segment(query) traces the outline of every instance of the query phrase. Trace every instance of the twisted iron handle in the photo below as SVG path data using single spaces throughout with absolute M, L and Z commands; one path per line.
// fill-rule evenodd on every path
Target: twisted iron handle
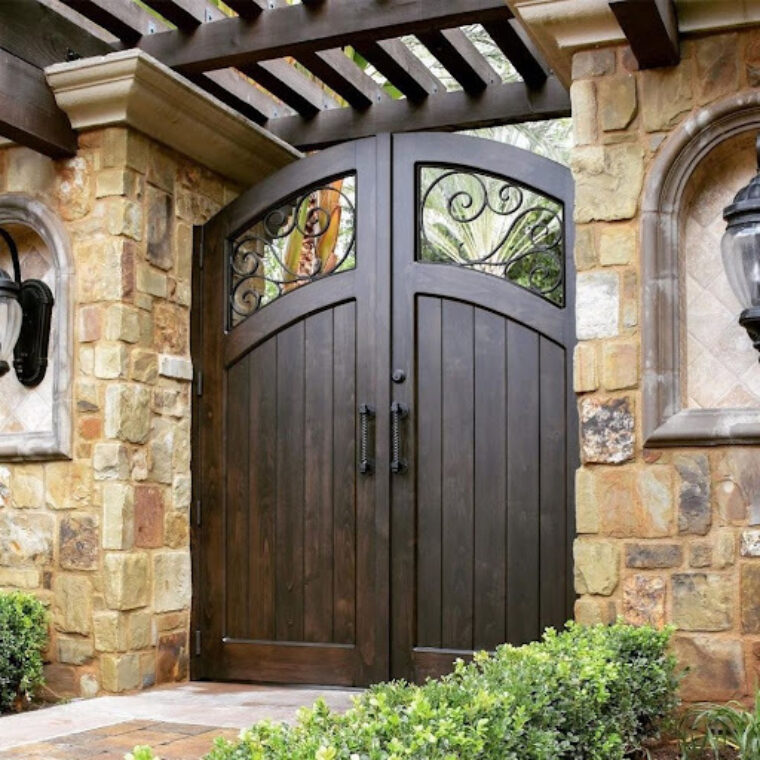
M 374 411 L 368 404 L 360 404 L 359 409 L 359 431 L 360 435 L 359 446 L 359 465 L 358 469 L 361 474 L 368 474 L 372 472 L 372 462 L 369 451 L 369 421 L 374 415 Z
M 391 459 L 390 468 L 393 473 L 403 473 L 407 468 L 407 462 L 402 457 L 401 422 L 408 414 L 408 407 L 402 403 L 394 401 L 391 406 Z

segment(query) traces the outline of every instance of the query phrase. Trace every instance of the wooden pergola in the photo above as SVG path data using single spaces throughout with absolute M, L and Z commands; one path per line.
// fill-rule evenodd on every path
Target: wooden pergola
M 48 65 L 75 58 L 101 55 L 137 46 L 298 149 L 308 150 L 381 132 L 461 129 L 570 116 L 570 101 L 566 87 L 555 77 L 503 0 L 305 0 L 293 6 L 285 0 L 225 0 L 232 17 L 205 0 L 31 0 L 0 1 L 0 135 L 54 157 L 74 155 L 77 137 L 47 86 L 43 70 Z M 674 63 L 678 47 L 672 0 L 611 0 L 611 5 L 642 66 Z M 479 23 L 521 79 L 506 83 L 462 27 Z M 451 92 L 400 38 L 414 34 L 461 87 Z M 395 97 L 347 54 L 347 47 L 359 53 L 403 97 Z

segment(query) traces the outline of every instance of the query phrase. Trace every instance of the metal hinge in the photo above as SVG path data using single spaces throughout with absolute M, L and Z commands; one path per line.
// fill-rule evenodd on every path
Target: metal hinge
M 196 628 L 195 633 L 195 655 L 200 657 L 201 653 L 201 645 L 202 641 L 201 636 L 201 630 Z
M 201 369 L 196 369 L 195 376 L 195 385 L 196 395 L 200 397 L 203 395 L 203 373 Z
M 200 498 L 198 498 L 195 505 L 196 513 L 196 527 L 200 527 L 202 523 L 202 502 Z

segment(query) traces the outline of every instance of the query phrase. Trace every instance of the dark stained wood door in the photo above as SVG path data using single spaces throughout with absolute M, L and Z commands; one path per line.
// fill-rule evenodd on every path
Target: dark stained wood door
M 296 163 L 249 191 L 197 232 L 193 359 L 203 378 L 194 406 L 194 483 L 198 524 L 194 532 L 194 678 L 361 686 L 394 676 L 418 680 L 449 670 L 454 658 L 507 641 L 519 643 L 536 638 L 546 625 L 560 625 L 571 613 L 572 472 L 576 464 L 575 408 L 570 386 L 574 307 L 568 219 L 572 208 L 572 186 L 567 169 L 527 153 L 478 139 L 439 135 L 384 136 L 340 146 Z

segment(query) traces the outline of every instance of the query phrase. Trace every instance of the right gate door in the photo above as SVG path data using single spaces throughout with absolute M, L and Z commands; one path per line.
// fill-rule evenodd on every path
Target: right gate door
M 491 141 L 447 135 L 395 136 L 393 167 L 391 480 L 391 676 L 419 680 L 451 670 L 453 659 L 506 642 L 518 644 L 538 638 L 545 626 L 559 626 L 572 615 L 571 540 L 573 535 L 572 480 L 576 465 L 577 431 L 571 372 L 574 340 L 574 298 L 570 240 L 573 188 L 569 170 L 550 161 Z

